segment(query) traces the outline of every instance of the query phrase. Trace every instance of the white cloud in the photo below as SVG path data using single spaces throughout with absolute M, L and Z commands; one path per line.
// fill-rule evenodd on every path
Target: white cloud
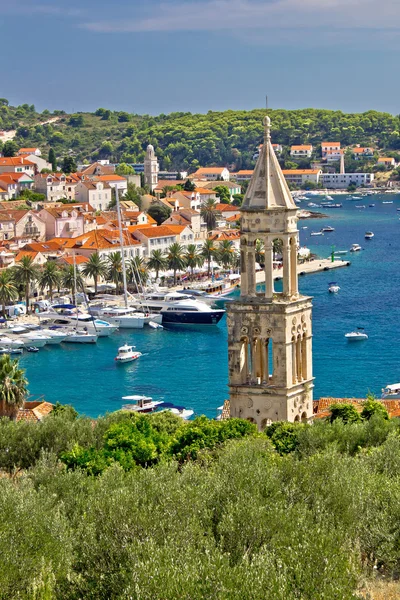
M 400 30 L 400 0 L 321 0 L 210 0 L 191 2 L 180 0 L 176 2 L 162 2 L 158 4 L 151 3 L 151 12 L 144 16 L 137 15 L 133 19 L 128 13 L 117 19 L 111 18 L 82 23 L 81 26 L 96 32 L 168 32 L 191 31 L 228 31 L 233 33 L 247 31 L 260 31 L 273 32 L 277 29 L 300 29 L 317 30 L 324 27 L 329 31 L 336 29 L 346 30 L 379 29 Z M 113 15 L 119 10 L 114 5 Z

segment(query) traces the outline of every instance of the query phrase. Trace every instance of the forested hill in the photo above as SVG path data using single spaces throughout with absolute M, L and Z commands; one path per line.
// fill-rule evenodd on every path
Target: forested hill
M 101 158 L 132 163 L 143 161 L 145 148 L 149 143 L 153 144 L 163 170 L 182 168 L 193 170 L 199 166 L 234 164 L 237 169 L 252 166 L 252 157 L 257 146 L 262 140 L 262 121 L 266 110 L 211 112 L 206 114 L 174 113 L 155 116 L 130 114 L 122 111 L 112 111 L 102 108 L 93 113 L 79 113 L 69 116 L 63 111 L 37 113 L 34 106 L 26 104 L 18 107 L 10 107 L 6 99 L 0 99 L 0 130 L 16 130 L 15 142 L 17 146 L 40 146 L 44 155 L 51 146 L 59 158 L 71 153 L 79 163 Z M 313 109 L 295 110 L 270 110 L 273 142 L 286 145 L 310 142 L 317 146 L 322 141 L 339 141 L 344 145 L 356 144 L 369 145 L 390 150 L 400 150 L 400 117 L 385 113 L 370 111 L 360 114 L 347 114 L 340 111 Z

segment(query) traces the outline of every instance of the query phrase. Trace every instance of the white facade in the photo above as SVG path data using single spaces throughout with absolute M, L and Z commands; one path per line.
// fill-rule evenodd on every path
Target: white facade
M 152 144 L 147 146 L 145 161 L 144 162 L 144 171 L 145 183 L 149 186 L 152 192 L 157 186 L 158 182 L 159 165 Z
M 294 169 L 292 170 L 283 170 L 282 172 L 287 182 L 292 183 L 296 185 L 302 185 L 307 182 L 314 183 L 318 185 L 320 182 L 322 171 L 317 169 L 308 169 L 300 170 Z
M 95 211 L 99 211 L 106 210 L 112 199 L 111 188 L 108 184 L 104 184 L 103 182 L 82 181 L 76 185 L 75 192 L 75 199 L 81 203 L 88 203 L 93 207 Z
M 339 152 L 341 148 L 341 146 L 340 142 L 322 142 L 321 146 L 322 156 L 324 158 L 326 157 L 328 153 L 333 152 Z
M 52 170 L 52 164 L 48 162 L 44 159 L 39 156 L 32 154 L 33 155 L 28 155 L 26 158 L 31 162 L 35 164 L 36 164 L 37 169 L 40 173 L 43 169 Z
M 291 148 L 290 155 L 295 158 L 311 158 L 313 149 L 312 145 L 293 145 Z
M 357 187 L 366 186 L 370 186 L 374 179 L 374 173 L 340 173 L 342 174 L 322 173 L 322 183 L 324 187 L 334 189 L 346 189 L 349 185 L 354 183 Z

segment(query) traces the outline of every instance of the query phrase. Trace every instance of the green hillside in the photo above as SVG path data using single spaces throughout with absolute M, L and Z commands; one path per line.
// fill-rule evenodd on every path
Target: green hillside
M 153 143 L 162 169 L 194 169 L 200 166 L 219 164 L 234 164 L 236 169 L 252 166 L 252 157 L 257 146 L 262 140 L 262 121 L 266 110 L 210 112 L 206 114 L 176 113 L 155 116 L 131 114 L 99 108 L 95 113 L 81 113 L 69 116 L 63 111 L 37 113 L 34 106 L 26 104 L 16 107 L 9 106 L 7 100 L 0 98 L 0 130 L 16 129 L 15 143 L 19 146 L 29 146 L 38 145 L 45 153 L 52 146 L 58 157 L 73 155 L 79 163 L 100 158 L 128 162 L 142 162 L 147 144 Z M 310 142 L 317 146 L 323 140 L 339 141 L 344 145 L 357 144 L 370 144 L 386 150 L 400 150 L 400 117 L 374 111 L 358 114 L 347 114 L 340 111 L 313 109 L 295 110 L 270 110 L 273 142 L 286 145 Z M 58 119 L 50 123 L 44 123 L 53 118 Z

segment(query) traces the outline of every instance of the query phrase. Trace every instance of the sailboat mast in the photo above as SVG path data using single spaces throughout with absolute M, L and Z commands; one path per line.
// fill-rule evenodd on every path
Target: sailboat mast
M 118 220 L 119 232 L 121 252 L 122 262 L 123 283 L 124 293 L 124 297 L 125 307 L 128 308 L 127 284 L 126 275 L 126 269 L 124 251 L 123 237 L 122 228 L 122 223 L 120 207 L 118 191 L 117 185 L 115 186 L 116 202 Z

